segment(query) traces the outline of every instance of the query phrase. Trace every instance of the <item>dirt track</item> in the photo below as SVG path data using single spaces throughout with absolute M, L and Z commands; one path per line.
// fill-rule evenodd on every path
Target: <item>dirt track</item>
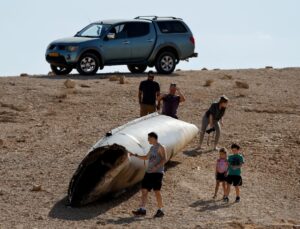
M 300 88 L 300 69 L 274 69 L 186 72 L 178 72 L 170 77 L 160 76 L 155 79 L 161 83 L 162 90 L 166 91 L 170 82 L 176 82 L 188 99 L 180 108 L 179 117 L 184 120 L 199 125 L 201 117 L 212 101 L 220 95 L 225 94 L 230 98 L 230 106 L 225 116 L 221 146 L 229 146 L 232 141 L 242 144 L 246 162 L 243 172 L 244 184 L 241 195 L 241 203 L 233 204 L 234 195 L 232 191 L 230 203 L 225 205 L 221 200 L 221 192 L 217 201 L 212 200 L 214 185 L 214 164 L 217 157 L 216 152 L 200 153 L 196 151 L 197 139 L 169 163 L 163 186 L 166 216 L 162 219 L 152 219 L 155 209 L 155 200 L 152 194 L 148 208 L 149 214 L 145 219 L 132 217 L 130 213 L 138 204 L 140 195 L 137 186 L 116 199 L 100 202 L 80 209 L 72 209 L 65 206 L 65 198 L 70 178 L 87 151 L 95 142 L 109 130 L 135 118 L 139 115 L 137 96 L 138 83 L 144 79 L 145 75 L 127 75 L 128 84 L 123 85 L 107 79 L 110 75 L 99 75 L 92 77 L 71 76 L 77 83 L 76 89 L 66 89 L 63 84 L 66 77 L 21 77 L 0 78 L 0 228 L 103 228 L 127 227 L 132 228 L 261 228 L 291 228 L 300 223 Z M 249 89 L 237 88 L 235 81 L 248 82 Z M 35 192 L 31 191 L 33 185 L 41 185 L 42 190 Z M 210 78 L 213 82 L 207 87 L 203 86 Z

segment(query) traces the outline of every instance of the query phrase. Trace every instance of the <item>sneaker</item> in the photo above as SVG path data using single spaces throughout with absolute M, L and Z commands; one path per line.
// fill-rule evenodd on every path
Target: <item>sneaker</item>
M 214 199 L 218 196 L 216 195 L 214 195 L 213 198 Z
M 225 196 L 223 199 L 224 202 L 228 203 L 229 202 L 229 198 Z
M 164 216 L 164 212 L 163 211 L 159 209 L 158 211 L 157 209 L 156 215 L 155 213 L 154 218 L 160 218 Z
M 136 216 L 145 216 L 146 214 L 146 210 L 141 208 L 138 209 L 134 211 L 131 212 Z
M 237 196 L 235 201 L 236 203 L 240 202 L 240 198 L 241 197 Z

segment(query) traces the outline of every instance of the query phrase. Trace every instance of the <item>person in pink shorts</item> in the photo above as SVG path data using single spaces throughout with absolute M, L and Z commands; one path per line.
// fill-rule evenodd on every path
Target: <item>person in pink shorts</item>
M 223 196 L 224 199 L 226 192 L 226 180 L 228 168 L 227 154 L 227 150 L 225 148 L 221 148 L 219 151 L 219 158 L 217 161 L 216 165 L 216 169 L 215 173 L 216 181 L 215 192 L 213 198 L 216 198 L 219 189 L 220 183 L 222 183 L 224 195 Z

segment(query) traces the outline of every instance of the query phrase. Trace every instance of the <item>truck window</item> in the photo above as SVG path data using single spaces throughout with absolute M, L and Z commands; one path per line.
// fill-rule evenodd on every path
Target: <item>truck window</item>
M 150 31 L 150 25 L 149 23 L 139 22 L 134 22 L 126 24 L 127 29 L 129 38 L 138 37 L 146 36 Z
M 124 24 L 120 24 L 116 26 L 111 29 L 109 33 L 114 33 L 115 35 L 115 39 L 123 39 L 127 38 L 128 35 L 126 25 Z
M 162 33 L 186 33 L 187 31 L 186 27 L 179 21 L 161 21 L 157 22 L 159 28 Z

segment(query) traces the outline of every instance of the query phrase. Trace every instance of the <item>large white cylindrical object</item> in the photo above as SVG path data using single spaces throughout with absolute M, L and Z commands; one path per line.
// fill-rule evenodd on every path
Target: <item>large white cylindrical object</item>
M 157 133 L 159 142 L 165 147 L 167 155 L 167 160 L 182 150 L 198 133 L 198 129 L 195 125 L 166 116 L 153 113 L 153 114 L 137 119 L 113 130 L 94 145 L 77 169 L 70 183 L 68 195 L 70 203 L 75 206 L 82 205 L 92 202 L 109 193 L 118 191 L 131 186 L 142 180 L 145 172 L 148 161 L 144 161 L 138 158 L 128 156 L 128 152 L 140 155 L 146 155 L 151 147 L 148 142 L 148 133 L 153 132 Z

